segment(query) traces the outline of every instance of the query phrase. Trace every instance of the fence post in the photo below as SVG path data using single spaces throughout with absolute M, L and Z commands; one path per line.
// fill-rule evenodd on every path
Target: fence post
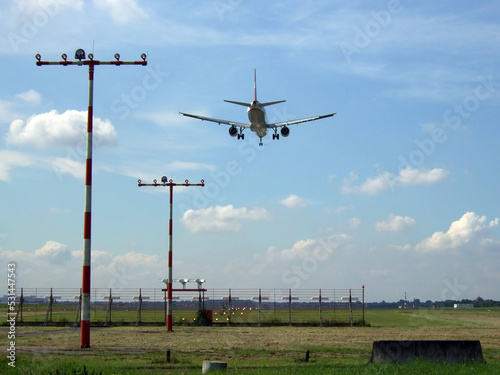
M 362 287 L 362 319 L 363 327 L 365 324 L 365 297 L 364 299 L 365 292 L 365 288 L 363 284 Z
M 258 307 L 258 327 L 261 327 L 261 290 L 259 287 Z
M 138 306 L 136 320 L 135 326 L 137 326 L 142 323 L 141 314 L 142 310 L 142 300 L 141 287 L 139 290 Z
M 80 318 L 81 314 L 82 295 L 82 290 L 80 287 L 79 301 L 78 306 L 76 312 L 75 321 L 73 325 L 74 327 L 78 327 L 81 320 Z
M 23 292 L 23 288 L 21 288 L 20 301 L 20 303 L 17 312 L 16 316 L 16 320 L 22 323 L 23 321 L 23 305 L 24 301 Z M 19 317 L 20 314 L 20 319 L 18 319 Z
M 319 324 L 321 328 L 322 326 L 322 300 L 321 289 L 319 289 Z
M 108 320 L 110 324 L 112 323 L 111 318 L 111 314 L 112 296 L 112 291 L 110 287 L 108 301 L 108 306 L 106 314 L 106 320 L 105 318 L 104 326 L 108 326 Z
M 336 324 L 336 291 L 334 288 L 333 293 L 333 316 L 334 324 Z
M 292 300 L 291 289 L 289 289 L 289 326 L 292 326 Z
M 48 323 L 52 323 L 52 303 L 53 299 L 52 288 L 50 289 L 49 302 L 47 309 L 44 324 L 42 325 L 46 326 Z
M 349 289 L 349 312 L 350 326 L 353 327 L 353 322 L 352 305 L 352 300 L 351 289 Z
M 227 321 L 227 326 L 230 326 L 231 324 L 231 316 L 232 312 L 231 303 L 231 288 L 229 288 L 228 303 L 228 309 L 227 316 L 228 314 Z

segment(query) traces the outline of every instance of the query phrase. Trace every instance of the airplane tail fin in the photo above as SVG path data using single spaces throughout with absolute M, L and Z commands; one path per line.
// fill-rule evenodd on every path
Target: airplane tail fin
M 244 106 L 249 108 L 251 107 L 251 103 L 239 102 L 238 101 L 224 100 L 226 102 L 238 105 Z M 254 101 L 257 101 L 257 93 L 256 74 L 256 69 L 254 69 Z M 275 101 L 271 102 L 261 103 L 260 106 L 263 107 L 272 105 L 285 102 L 287 100 L 281 100 L 279 101 Z
M 257 93 L 256 76 L 256 70 L 254 67 L 254 101 L 257 101 Z

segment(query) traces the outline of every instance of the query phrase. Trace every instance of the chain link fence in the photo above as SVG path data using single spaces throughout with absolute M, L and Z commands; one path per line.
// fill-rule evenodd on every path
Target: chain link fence
M 190 325 L 202 323 L 212 325 L 245 325 L 254 326 L 277 325 L 345 326 L 364 325 L 364 287 L 360 289 L 265 289 L 219 288 L 205 289 L 200 287 L 195 289 L 173 289 L 173 311 L 174 325 Z M 95 326 L 122 325 L 163 325 L 166 320 L 166 289 L 156 288 L 92 288 L 91 293 L 91 324 Z M 19 288 L 16 302 L 18 324 L 55 325 L 79 325 L 81 317 L 81 291 L 76 288 Z

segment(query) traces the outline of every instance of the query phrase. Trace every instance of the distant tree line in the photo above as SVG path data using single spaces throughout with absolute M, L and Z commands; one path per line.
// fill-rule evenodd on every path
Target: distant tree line
M 406 305 L 407 309 L 420 308 L 426 308 L 430 309 L 435 308 L 453 308 L 455 304 L 472 304 L 476 308 L 481 308 L 500 307 L 500 301 L 496 301 L 489 299 L 485 299 L 478 297 L 474 300 L 468 299 L 456 300 L 434 301 L 428 300 L 424 302 L 419 299 L 407 300 Z M 405 301 L 402 299 L 396 302 L 387 302 L 383 300 L 380 302 L 372 302 L 366 303 L 366 308 L 381 309 L 393 309 L 404 308 Z

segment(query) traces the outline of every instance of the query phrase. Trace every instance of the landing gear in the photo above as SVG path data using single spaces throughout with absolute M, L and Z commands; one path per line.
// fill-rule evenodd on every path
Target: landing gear
M 260 141 L 259 146 L 263 146 L 262 137 L 260 137 Z
M 275 128 L 274 130 L 274 134 L 272 135 L 272 139 L 274 140 L 276 140 L 274 139 L 279 140 L 279 134 L 277 130 L 279 129 Z
M 238 141 L 240 139 L 244 140 L 244 136 L 243 132 L 244 128 L 242 127 L 240 127 L 239 134 L 237 136 Z

